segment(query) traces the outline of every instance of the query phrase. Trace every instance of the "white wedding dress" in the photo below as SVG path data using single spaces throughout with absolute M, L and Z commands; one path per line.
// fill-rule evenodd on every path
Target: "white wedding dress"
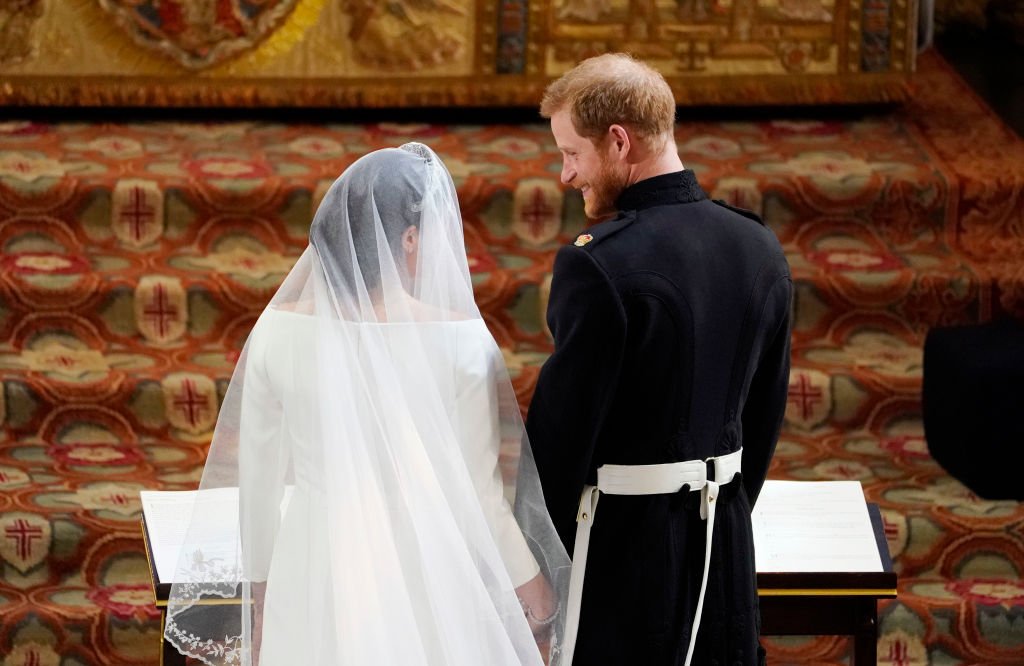
M 379 532 L 389 517 L 372 513 L 360 513 L 358 525 L 329 525 L 324 490 L 333 480 L 325 477 L 308 418 L 280 418 L 280 413 L 267 409 L 279 394 L 295 395 L 295 403 L 315 404 L 314 387 L 303 381 L 301 369 L 314 361 L 315 318 L 281 309 L 267 309 L 250 336 L 247 383 L 243 401 L 241 443 L 256 458 L 280 462 L 271 466 L 253 466 L 254 475 L 241 479 L 242 528 L 254 540 L 275 542 L 269 562 L 251 562 L 253 580 L 267 580 L 261 659 L 267 664 L 322 663 L 322 646 L 331 643 L 339 619 L 317 609 L 334 609 L 331 590 L 322 585 L 330 565 L 324 560 L 330 551 L 327 530 L 335 529 L 357 539 L 371 531 L 386 542 L 391 536 Z M 424 343 L 448 414 L 486 518 L 514 587 L 530 580 L 540 571 L 507 502 L 498 465 L 500 438 L 494 364 L 503 358 L 481 319 L 469 320 L 412 324 L 343 324 L 352 327 L 379 327 L 390 344 L 398 367 L 415 367 L 400 358 Z M 289 459 L 294 469 L 294 490 L 275 541 L 273 525 L 262 518 L 271 515 L 283 492 L 284 473 Z M 350 581 L 352 595 L 363 598 L 370 592 L 359 590 L 360 580 Z M 269 478 L 266 471 L 278 471 L 276 478 Z M 400 557 L 402 544 L 392 543 Z M 403 571 L 408 580 L 415 572 Z M 296 613 L 296 608 L 313 612 Z

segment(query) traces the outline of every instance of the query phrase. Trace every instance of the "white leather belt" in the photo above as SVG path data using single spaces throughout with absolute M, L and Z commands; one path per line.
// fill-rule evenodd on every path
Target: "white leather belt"
M 665 494 L 678 492 L 684 485 L 688 485 L 690 491 L 701 491 L 700 515 L 706 522 L 706 544 L 703 574 L 695 617 L 692 626 L 685 664 L 690 665 L 700 623 L 708 578 L 716 503 L 720 486 L 730 483 L 741 468 L 742 448 L 735 452 L 703 461 L 699 460 L 653 465 L 604 465 L 598 469 L 598 485 L 584 487 L 577 518 L 577 527 L 570 580 L 562 665 L 571 666 L 577 635 L 590 534 L 600 494 L 633 495 Z M 707 477 L 708 462 L 714 465 L 714 481 L 709 481 Z

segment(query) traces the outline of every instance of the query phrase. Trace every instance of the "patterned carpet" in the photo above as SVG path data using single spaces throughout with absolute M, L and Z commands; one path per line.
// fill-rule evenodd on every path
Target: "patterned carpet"
M 2 666 L 157 663 L 160 629 L 139 531 L 139 489 L 188 489 L 197 484 L 220 398 L 248 329 L 305 244 L 311 213 L 331 180 L 360 154 L 413 139 L 427 142 L 446 160 L 459 191 L 478 302 L 505 355 L 524 409 L 550 345 L 541 320 L 554 251 L 585 227 L 581 198 L 559 185 L 560 159 L 545 125 L 509 126 L 198 124 L 38 124 L 29 121 L 0 123 L 0 415 L 4 429 L 0 446 L 0 653 Z M 1024 143 L 1006 130 L 932 52 L 920 58 L 915 100 L 896 112 L 846 120 L 683 123 L 676 133 L 682 157 L 712 196 L 762 212 L 785 246 L 797 286 L 791 387 L 787 421 L 770 476 L 785 479 L 860 479 L 870 501 L 880 504 L 900 581 L 898 599 L 882 606 L 878 657 L 882 664 L 1024 663 L 1024 507 L 1015 502 L 982 500 L 947 475 L 929 456 L 920 419 L 922 343 L 931 325 L 987 321 L 1003 313 L 1024 314 Z M 851 646 L 844 637 L 766 639 L 772 663 L 845 663 Z

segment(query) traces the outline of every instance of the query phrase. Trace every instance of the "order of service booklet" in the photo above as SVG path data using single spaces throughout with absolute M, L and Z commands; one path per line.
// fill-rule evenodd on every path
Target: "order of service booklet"
M 757 573 L 775 573 L 818 572 L 841 573 L 882 572 L 883 567 L 860 481 L 834 481 L 810 482 L 767 480 L 764 485 L 752 513 L 756 566 Z

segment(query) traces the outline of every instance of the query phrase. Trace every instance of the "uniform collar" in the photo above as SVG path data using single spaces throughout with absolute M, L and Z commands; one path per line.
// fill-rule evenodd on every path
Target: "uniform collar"
M 708 198 L 697 181 L 694 172 L 689 169 L 657 176 L 642 180 L 626 188 L 616 200 L 616 208 L 621 211 L 637 210 L 655 206 L 677 203 L 691 203 Z

